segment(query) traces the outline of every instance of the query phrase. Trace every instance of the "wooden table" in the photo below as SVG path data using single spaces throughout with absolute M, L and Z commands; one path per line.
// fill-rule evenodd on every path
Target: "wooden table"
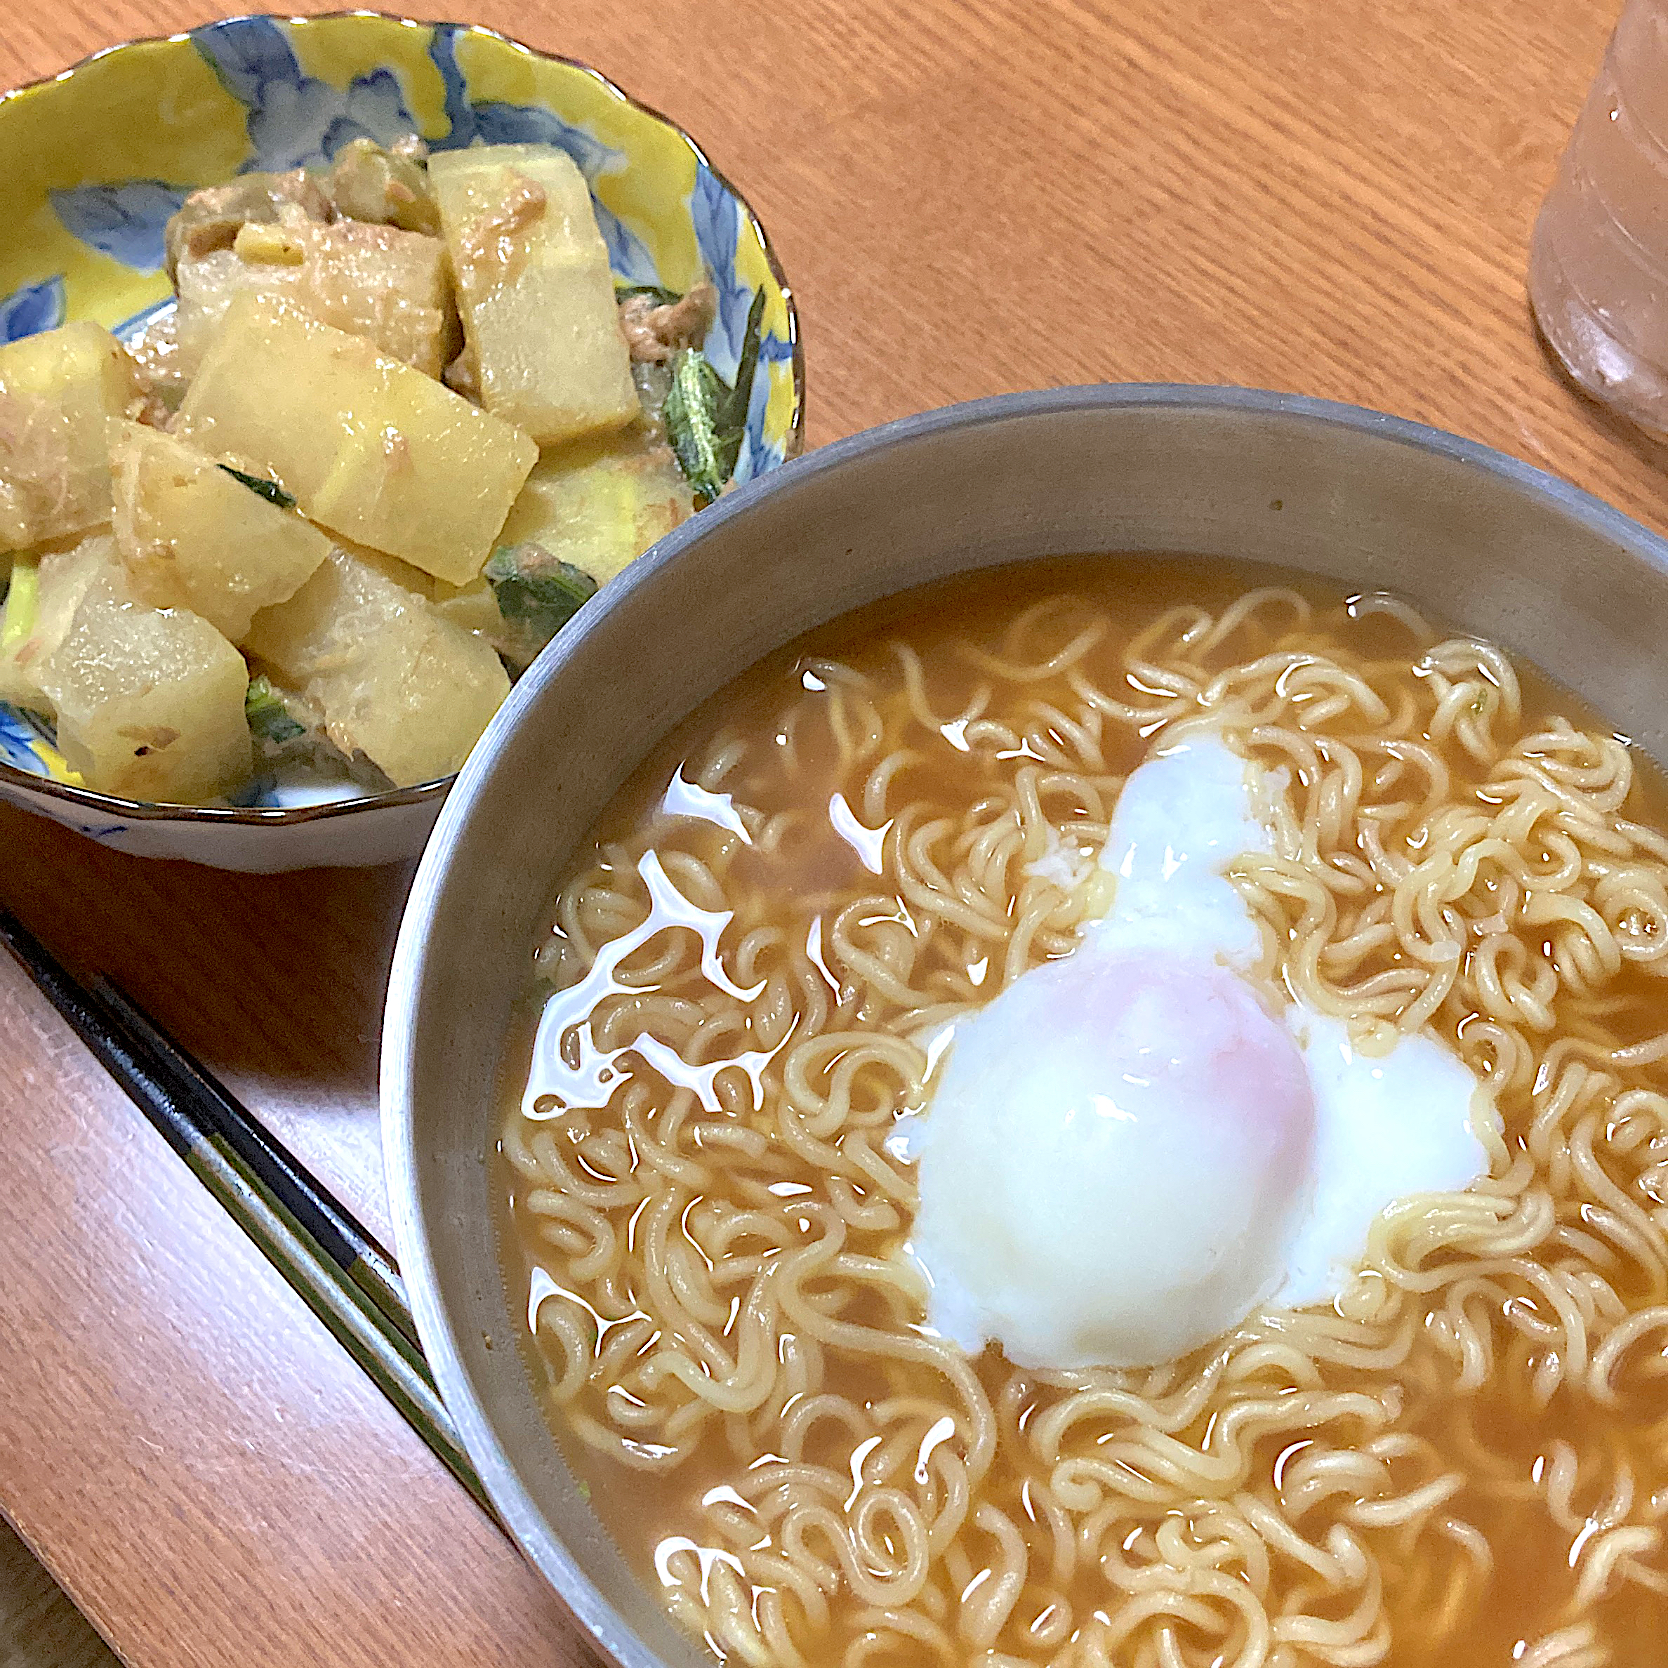
M 1653 457 L 1559 383 L 1538 352 L 1523 293 L 1526 235 L 1617 11 L 1616 0 L 1407 0 L 712 0 L 526 0 L 479 6 L 477 19 L 595 64 L 696 133 L 762 212 L 801 300 L 809 364 L 811 444 L 942 402 L 1040 385 L 1122 379 L 1256 384 L 1358 402 L 1454 429 L 1569 477 L 1658 528 L 1668 527 L 1668 480 Z M 0 1507 L 130 1664 L 158 1667 L 578 1663 L 586 1654 L 555 1600 L 130 1106 L 11 964 L 0 956 Z M 325 872 L 259 880 L 125 858 L 0 807 L 0 895 L 77 970 L 105 969 L 228 1080 L 375 1229 L 387 1231 L 374 1094 L 380 996 L 409 871 Z M 114 39 L 202 22 L 190 0 L 10 1 L 0 33 L 0 85 L 46 74 Z

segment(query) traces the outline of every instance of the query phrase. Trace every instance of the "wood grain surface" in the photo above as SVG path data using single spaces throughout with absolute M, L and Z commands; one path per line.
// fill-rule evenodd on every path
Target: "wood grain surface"
M 1617 12 L 1616 0 L 1014 0 L 660 0 L 523 0 L 466 14 L 543 47 L 582 57 L 690 128 L 761 212 L 800 299 L 808 358 L 810 444 L 919 409 L 1001 390 L 1105 379 L 1257 384 L 1357 402 L 1449 427 L 1561 474 L 1668 530 L 1668 481 L 1661 460 L 1562 385 L 1539 354 L 1523 293 L 1526 235 Z M 583 1659 L 559 1607 L 9 966 L 0 969 L 0 1507 L 134 1667 L 564 1663 Z M 73 967 L 111 971 L 180 1039 L 222 1073 L 376 1229 L 385 1225 L 374 1095 L 379 1000 L 408 873 L 395 870 L 250 879 L 120 857 L 12 810 L 0 810 L 0 895 Z M 180 0 L 0 1 L 0 85 L 37 77 L 122 37 L 188 27 L 210 15 Z

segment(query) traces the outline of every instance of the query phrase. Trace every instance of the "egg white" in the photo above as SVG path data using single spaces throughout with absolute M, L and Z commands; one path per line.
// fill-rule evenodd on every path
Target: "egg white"
M 1462 1190 L 1488 1171 L 1478 1122 L 1491 1114 L 1481 1083 L 1432 1035 L 1401 1036 L 1386 1054 L 1367 1058 L 1352 1044 L 1347 1025 L 1257 978 L 1262 930 L 1226 870 L 1241 855 L 1271 854 L 1286 777 L 1244 760 L 1212 728 L 1178 732 L 1125 782 L 1098 864 L 1113 886 L 1108 913 L 1087 926 L 1075 956 L 1031 971 L 956 1027 L 925 1116 L 906 1139 L 919 1164 L 920 1203 L 909 1251 L 932 1285 L 929 1323 L 972 1353 L 992 1341 L 1021 1366 L 1143 1365 L 1186 1353 L 1268 1304 L 1297 1307 L 1334 1299 L 1362 1261 L 1375 1219 L 1407 1197 Z M 1187 1053 L 1216 1047 L 1209 990 L 1188 1014 L 1152 1007 L 1171 1035 L 1142 1038 L 1127 1021 L 1103 1028 L 1074 996 L 1072 982 L 1107 978 L 1110 957 L 1163 983 L 1172 969 L 1226 968 L 1248 985 L 1301 1058 L 1313 1123 L 1283 1205 L 1269 1206 L 1266 1175 L 1238 1125 L 1210 1124 L 1212 1108 L 1156 1103 L 1130 1053 L 1161 1053 L 1176 1084 L 1207 1082 Z M 1310 1114 L 1293 1102 L 1269 1118 L 1289 1152 L 1289 1124 Z M 1278 1050 L 1264 1037 L 1259 1068 L 1280 1077 Z M 1091 1101 L 1112 1118 L 1077 1115 Z M 1139 1115 L 1116 1108 L 1120 1093 Z

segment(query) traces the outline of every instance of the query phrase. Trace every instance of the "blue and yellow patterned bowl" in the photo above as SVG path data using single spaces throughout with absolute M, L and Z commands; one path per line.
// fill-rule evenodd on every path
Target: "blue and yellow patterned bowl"
M 792 297 L 755 215 L 687 135 L 584 65 L 536 52 L 482 28 L 355 12 L 310 19 L 235 17 L 168 38 L 131 42 L 90 57 L 62 75 L 0 96 L 0 343 L 86 317 L 128 334 L 170 298 L 162 257 L 164 224 L 190 190 L 253 169 L 281 170 L 324 162 L 359 135 L 385 143 L 414 132 L 436 149 L 495 142 L 544 141 L 566 149 L 586 175 L 617 278 L 685 290 L 706 274 L 718 289 L 718 310 L 705 350 L 721 374 L 733 374 L 754 293 L 767 291 L 760 367 L 735 480 L 743 483 L 796 455 L 802 446 L 803 364 Z M 388 861 L 419 851 L 448 783 L 319 805 L 189 808 L 144 805 L 87 791 L 26 716 L 0 703 L 0 795 L 121 849 L 256 871 Z

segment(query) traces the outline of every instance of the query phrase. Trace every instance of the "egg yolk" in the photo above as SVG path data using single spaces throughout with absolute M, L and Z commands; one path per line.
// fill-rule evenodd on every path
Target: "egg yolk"
M 1281 1284 L 1285 1250 L 1312 1189 L 1315 1107 L 1299 1047 L 1241 978 L 1212 960 L 1086 946 L 1074 956 L 1034 969 L 958 1026 L 918 1139 L 920 1204 L 910 1248 L 932 1281 L 930 1323 L 970 1353 L 993 1340 L 1016 1365 L 1043 1368 L 1140 1365 L 1173 1359 L 1235 1327 Z

